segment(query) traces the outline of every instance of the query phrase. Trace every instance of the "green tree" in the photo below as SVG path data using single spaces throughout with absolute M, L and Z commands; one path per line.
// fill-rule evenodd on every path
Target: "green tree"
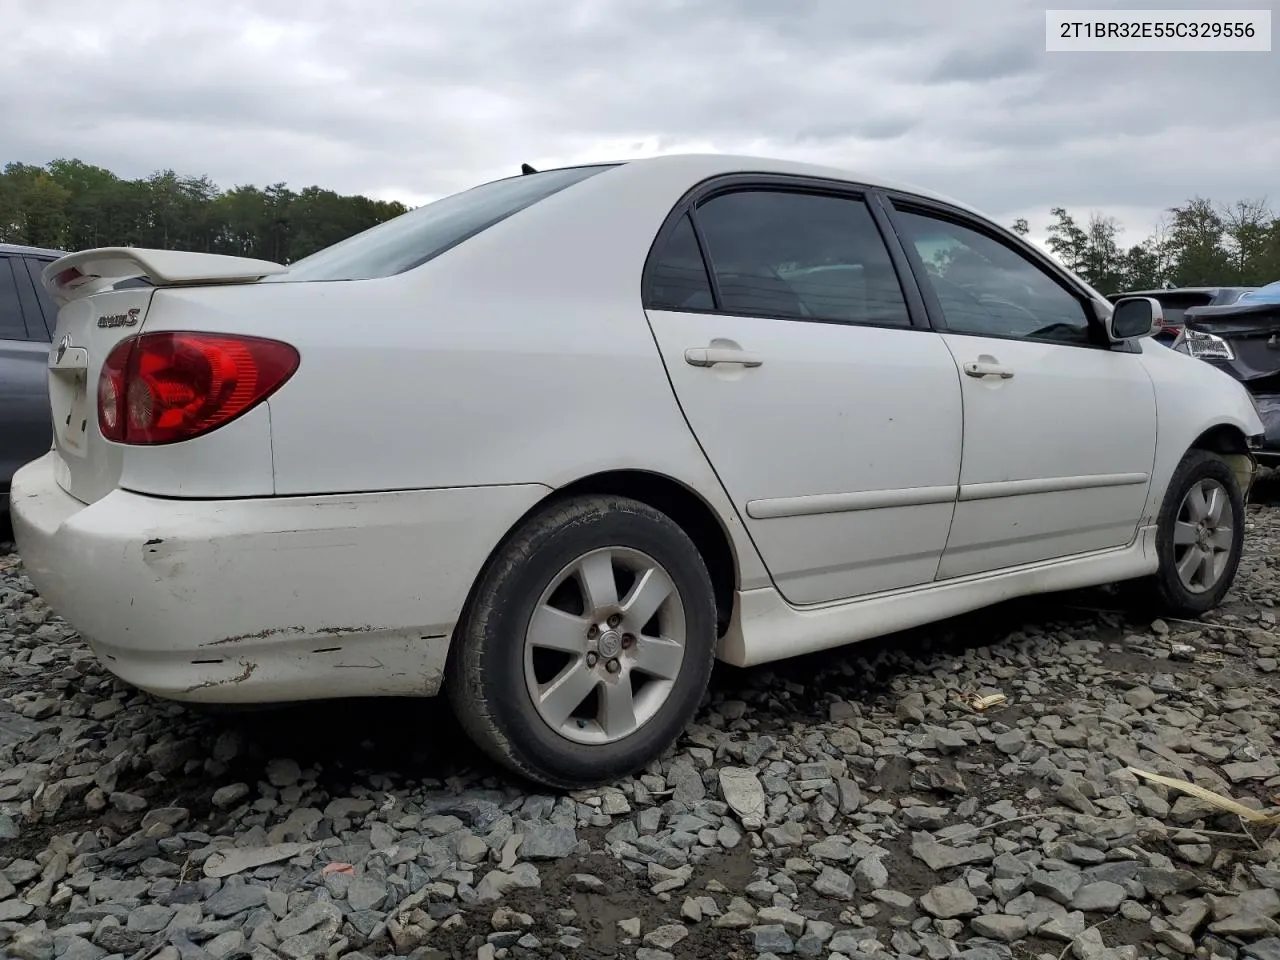
M 1150 238 L 1145 242 L 1131 246 L 1120 259 L 1120 270 L 1123 280 L 1112 289 L 1101 291 L 1108 294 L 1122 292 L 1129 290 L 1149 290 L 1161 287 L 1164 282 L 1164 263 L 1155 238 Z
M 100 246 L 139 246 L 214 252 L 289 262 L 407 211 L 405 205 L 358 196 L 348 196 L 313 186 L 297 194 L 282 182 L 263 188 L 243 184 L 223 193 L 208 177 L 183 175 L 167 169 L 136 180 L 121 179 L 110 171 L 75 159 L 59 158 L 43 167 L 11 162 L 0 173 L 0 240 L 63 249 L 82 249 Z
M 1123 288 L 1128 280 L 1124 267 L 1124 257 L 1119 244 L 1120 225 L 1115 219 L 1096 214 L 1091 214 L 1086 234 L 1087 238 L 1081 273 L 1090 284 L 1104 294 Z
M 69 223 L 68 211 L 69 191 L 55 181 L 46 169 L 19 163 L 11 163 L 5 166 L 3 177 L 5 184 L 0 193 L 0 230 L 4 230 L 1 239 L 11 242 L 36 246 L 58 247 L 66 233 Z
M 1063 207 L 1053 207 L 1050 212 L 1054 219 L 1047 231 L 1047 245 L 1050 251 L 1070 270 L 1084 275 L 1089 243 L 1089 235 Z
M 1222 216 L 1208 199 L 1195 197 L 1181 206 L 1170 208 L 1171 219 L 1168 243 L 1170 255 L 1170 281 L 1177 286 L 1198 286 L 1230 283 L 1237 273 L 1226 245 L 1226 225 Z
M 1047 245 L 1053 254 L 1065 265 L 1101 292 L 1108 293 L 1124 288 L 1130 281 L 1129 256 L 1121 247 L 1119 238 L 1123 228 L 1116 219 L 1096 213 L 1091 213 L 1087 226 L 1083 227 L 1061 206 L 1051 209 L 1053 220 L 1048 229 Z
M 1225 210 L 1222 215 L 1226 249 L 1233 268 L 1232 282 L 1245 285 L 1262 285 L 1278 277 L 1274 262 L 1270 262 L 1271 247 L 1276 219 L 1264 200 L 1241 200 Z

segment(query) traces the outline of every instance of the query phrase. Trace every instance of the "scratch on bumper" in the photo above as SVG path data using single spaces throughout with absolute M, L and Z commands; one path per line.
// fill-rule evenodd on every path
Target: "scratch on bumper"
M 201 689 L 230 684 L 239 684 L 249 679 L 258 668 L 257 662 L 248 661 L 239 661 L 244 669 L 236 676 L 215 680 L 211 679 L 194 684 L 185 688 L 183 693 L 191 693 Z
M 321 627 L 311 627 L 300 625 L 272 628 L 236 635 L 202 643 L 201 647 L 213 647 L 285 636 L 289 637 L 306 636 L 338 636 L 360 634 L 377 632 L 386 628 L 370 625 L 360 625 Z

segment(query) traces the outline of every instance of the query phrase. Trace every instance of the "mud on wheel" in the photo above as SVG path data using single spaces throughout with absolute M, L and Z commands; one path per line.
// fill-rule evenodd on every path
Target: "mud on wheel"
M 456 634 L 446 691 L 463 728 L 490 756 L 519 774 L 550 786 L 567 788 L 610 782 L 642 768 L 675 741 L 695 713 L 711 673 L 716 636 L 716 610 L 710 577 L 695 544 L 670 518 L 638 501 L 612 496 L 583 496 L 559 501 L 529 519 L 503 546 L 482 577 Z

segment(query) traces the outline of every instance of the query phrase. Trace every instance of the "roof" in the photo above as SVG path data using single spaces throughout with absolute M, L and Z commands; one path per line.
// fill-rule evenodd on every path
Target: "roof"
M 912 184 L 882 177 L 869 172 L 789 160 L 748 155 L 691 153 L 687 154 L 672 154 L 626 161 L 627 166 L 668 166 L 678 168 L 698 178 L 737 173 L 765 173 L 841 180 L 892 191 L 899 191 L 942 202 L 971 212 L 990 220 L 986 214 L 959 200 Z
M 17 255 L 56 259 L 64 255 L 63 251 L 37 247 L 4 243 L 0 243 L 0 255 Z

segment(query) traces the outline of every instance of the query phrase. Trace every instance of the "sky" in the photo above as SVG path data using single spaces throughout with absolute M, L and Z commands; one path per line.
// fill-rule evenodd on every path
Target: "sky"
M 285 181 L 417 204 L 518 170 L 522 161 L 541 166 L 679 152 L 744 153 L 819 162 L 917 184 L 972 204 L 1005 224 L 1026 216 L 1041 240 L 1051 206 L 1063 206 L 1084 221 L 1092 210 L 1121 220 L 1124 243 L 1140 242 L 1170 206 L 1198 194 L 1221 202 L 1264 197 L 1280 208 L 1280 53 L 1047 53 L 1044 4 L 1013 0 L 414 0 L 111 0 L 0 0 L 0 163 L 75 157 L 132 179 L 166 168 L 211 178 L 222 187 Z M 1162 8 L 1276 6 L 1276 0 L 1162 0 Z M 1057 0 L 1055 8 L 1131 8 L 1141 4 Z

